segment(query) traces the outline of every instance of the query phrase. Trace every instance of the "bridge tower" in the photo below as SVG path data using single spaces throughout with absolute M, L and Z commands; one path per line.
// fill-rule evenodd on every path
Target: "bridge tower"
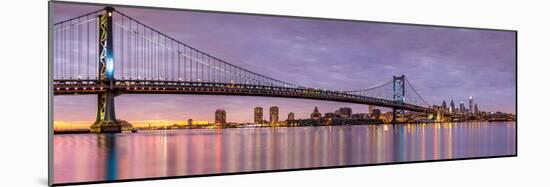
M 114 64 L 113 41 L 113 32 L 112 17 L 114 9 L 111 7 L 106 7 L 104 14 L 98 16 L 99 31 L 98 35 L 99 49 L 99 62 L 98 76 L 103 92 L 98 95 L 97 119 L 91 127 L 91 132 L 100 133 L 117 133 L 121 132 L 121 124 L 116 120 L 115 111 L 115 106 L 113 89 L 114 75 Z
M 393 101 L 397 102 L 401 104 L 405 104 L 405 77 L 406 76 L 403 75 L 399 76 L 393 76 Z M 404 118 L 405 112 L 404 114 L 404 109 L 399 109 L 393 108 L 392 123 L 396 123 L 398 122 L 397 117 L 400 116 L 401 118 L 401 122 L 404 122 Z

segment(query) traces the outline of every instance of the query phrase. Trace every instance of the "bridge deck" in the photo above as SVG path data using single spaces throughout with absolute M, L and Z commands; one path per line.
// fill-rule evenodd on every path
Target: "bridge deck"
M 365 104 L 420 112 L 435 113 L 435 110 L 426 107 L 408 104 L 404 104 L 385 99 L 351 94 L 337 91 L 313 89 L 298 87 L 285 87 L 254 85 L 233 84 L 221 83 L 199 82 L 167 81 L 144 80 L 114 80 L 111 89 L 115 94 L 184 94 L 207 95 L 227 95 L 250 96 L 282 97 L 287 98 L 296 98 L 343 102 L 361 104 Z M 54 95 L 73 95 L 96 94 L 104 92 L 109 86 L 97 80 L 54 80 Z

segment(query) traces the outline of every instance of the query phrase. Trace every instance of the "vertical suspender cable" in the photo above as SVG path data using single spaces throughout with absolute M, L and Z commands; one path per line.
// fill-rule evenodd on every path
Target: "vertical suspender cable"
M 177 48 L 178 52 L 178 80 L 182 81 L 183 80 L 182 75 L 183 68 L 181 64 L 182 62 L 182 58 L 181 60 L 183 53 L 182 55 L 181 46 L 179 43 L 177 43 L 178 49 Z
M 168 58 L 169 54 L 168 53 L 169 51 L 167 47 L 167 39 L 168 38 L 164 37 L 164 46 L 163 48 L 165 52 L 164 51 L 165 61 L 164 65 L 165 75 L 164 73 L 165 80 L 168 80 L 168 69 L 167 69 L 169 62 L 168 63 Z
M 82 58 L 81 51 L 82 51 L 81 48 L 82 44 L 81 39 L 81 25 L 76 25 L 78 30 L 77 29 L 78 37 L 77 41 L 78 43 L 78 61 L 77 59 L 78 76 L 77 76 L 79 80 L 81 77 L 81 56 Z M 79 17 L 78 22 L 79 22 L 80 22 L 80 18 Z
M 187 51 L 188 51 L 186 46 L 182 46 L 183 49 L 182 50 L 183 66 L 182 71 L 183 75 L 183 79 L 186 83 L 188 79 L 187 80 L 187 76 L 189 73 L 188 74 L 187 62 L 188 56 Z
M 74 48 L 73 47 L 73 31 L 71 26 L 72 20 L 69 25 L 70 29 L 69 27 L 69 51 L 70 49 L 69 54 L 69 76 L 71 80 L 72 78 L 72 68 L 73 54 L 72 52 Z
M 124 36 L 124 31 L 123 27 L 125 27 L 124 22 L 124 17 L 122 16 L 120 16 L 120 26 L 121 24 L 120 31 L 120 36 L 118 36 L 120 39 L 120 48 L 121 50 L 117 53 L 120 53 L 121 58 L 119 59 L 117 64 L 121 64 L 120 66 L 120 70 L 121 78 L 124 79 L 124 62 L 128 57 L 125 56 L 126 49 L 124 41 L 125 34 Z M 129 47 L 128 45 L 127 47 Z
M 87 61 L 86 70 L 86 79 L 91 79 L 89 78 L 90 76 L 89 68 L 90 64 L 90 36 L 89 38 L 90 32 L 90 25 L 89 27 L 90 22 L 87 22 L 86 25 L 86 57 Z M 87 18 L 88 20 L 88 15 Z

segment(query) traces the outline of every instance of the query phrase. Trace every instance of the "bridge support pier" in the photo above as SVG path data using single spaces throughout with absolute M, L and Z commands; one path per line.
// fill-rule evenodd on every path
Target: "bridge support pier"
M 97 119 L 91 127 L 91 132 L 96 133 L 120 133 L 122 130 L 122 125 L 116 119 L 115 111 L 114 94 L 109 90 L 103 93 L 97 95 L 98 96 Z
M 399 123 L 403 123 L 404 121 L 404 116 L 405 114 L 403 109 L 398 109 L 392 108 L 392 118 L 391 123 L 394 124 Z M 401 121 L 398 120 L 398 116 L 402 117 L 401 118 Z
M 105 14 L 97 16 L 99 20 L 98 23 L 99 31 L 98 35 L 99 51 L 100 51 L 99 58 L 99 62 L 98 77 L 102 84 L 105 90 L 103 93 L 98 94 L 97 119 L 91 127 L 91 132 L 96 133 L 120 133 L 122 130 L 122 124 L 116 119 L 115 112 L 115 105 L 114 98 L 115 96 L 112 90 L 114 78 L 114 64 L 113 43 L 112 12 L 115 10 L 111 7 L 105 7 Z

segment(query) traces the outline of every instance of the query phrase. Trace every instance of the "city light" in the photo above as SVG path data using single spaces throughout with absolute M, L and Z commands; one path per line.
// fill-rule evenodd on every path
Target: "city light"
M 113 57 L 111 55 L 113 54 L 108 54 L 106 60 L 107 58 L 106 67 L 106 75 L 107 79 L 113 79 L 114 77 L 114 66 Z M 111 43 L 110 45 L 112 45 Z

